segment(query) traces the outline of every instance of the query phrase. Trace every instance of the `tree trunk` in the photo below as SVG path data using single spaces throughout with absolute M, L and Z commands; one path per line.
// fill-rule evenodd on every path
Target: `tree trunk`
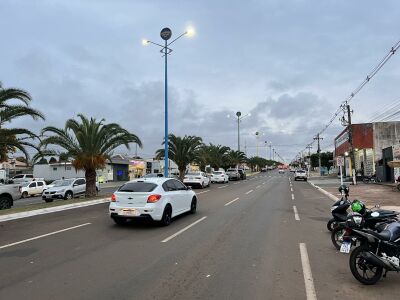
M 179 179 L 183 182 L 184 177 L 185 175 L 186 167 L 184 168 L 179 168 Z
M 96 170 L 94 169 L 87 169 L 86 171 L 85 169 L 86 187 L 86 192 L 85 196 L 87 197 L 91 197 L 96 196 L 97 193 L 96 188 Z

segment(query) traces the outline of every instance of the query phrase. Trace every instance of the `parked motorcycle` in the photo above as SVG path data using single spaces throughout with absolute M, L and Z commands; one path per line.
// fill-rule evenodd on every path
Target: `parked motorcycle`
M 345 222 L 348 214 L 347 209 L 350 207 L 351 203 L 348 199 L 349 193 L 349 187 L 345 185 L 341 185 L 339 188 L 339 192 L 342 194 L 342 198 L 334 203 L 331 208 L 331 211 L 333 218 L 330 219 L 327 224 L 327 228 L 330 232 L 331 231 L 338 226 L 336 225 L 340 222 Z
M 351 209 L 353 213 L 359 213 L 363 218 L 363 227 L 374 231 L 379 232 L 385 230 L 386 226 L 391 223 L 397 221 L 399 213 L 395 211 L 385 210 L 380 209 L 376 210 L 370 210 L 366 208 L 364 203 L 358 200 L 354 200 L 351 204 Z M 331 239 L 333 244 L 338 251 L 341 247 L 344 241 L 350 239 L 352 235 L 352 229 L 349 225 L 347 221 L 349 217 L 346 217 L 346 221 L 339 223 L 337 227 L 332 231 L 331 235 Z M 357 240 L 354 241 L 354 245 Z M 350 212 L 349 216 L 352 214 Z
M 381 182 L 381 181 L 376 175 L 373 175 L 369 176 L 364 176 L 363 178 L 363 182 L 366 184 L 370 183 L 374 183 Z
M 362 244 L 353 250 L 350 256 L 349 263 L 350 269 L 354 277 L 360 282 L 366 285 L 372 285 L 378 282 L 382 276 L 385 277 L 388 271 L 400 271 L 400 222 L 396 221 L 388 225 L 384 230 L 379 233 L 370 229 L 363 228 L 363 216 L 359 214 L 353 214 L 348 220 L 349 225 L 351 222 L 352 233 Z

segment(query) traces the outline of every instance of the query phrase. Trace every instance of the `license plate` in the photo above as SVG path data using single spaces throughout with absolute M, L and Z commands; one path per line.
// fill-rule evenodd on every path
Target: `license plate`
M 134 209 L 123 209 L 119 211 L 118 214 L 122 216 L 139 216 L 140 214 L 140 212 L 138 210 Z
M 346 253 L 348 254 L 350 252 L 351 248 L 351 242 L 343 242 L 341 246 L 340 251 L 342 253 Z

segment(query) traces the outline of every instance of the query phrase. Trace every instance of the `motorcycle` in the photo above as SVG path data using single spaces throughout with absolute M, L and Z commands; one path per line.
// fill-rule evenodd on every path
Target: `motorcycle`
M 381 182 L 381 180 L 377 177 L 375 176 L 377 175 L 373 175 L 369 176 L 364 176 L 363 178 L 363 182 L 366 184 L 370 183 L 374 183 Z
M 358 247 L 353 250 L 350 256 L 349 263 L 350 269 L 354 277 L 360 282 L 366 285 L 372 285 L 378 282 L 382 276 L 386 277 L 388 271 L 400 271 L 400 222 L 396 221 L 388 225 L 384 230 L 379 233 L 370 229 L 362 228 L 363 216 L 356 214 L 349 217 L 348 223 L 352 223 L 352 233 L 361 243 Z
M 387 225 L 393 222 L 398 221 L 398 217 L 399 213 L 395 211 L 385 210 L 377 209 L 379 210 L 371 210 L 367 209 L 363 203 L 357 199 L 352 202 L 351 208 L 353 213 L 360 213 L 363 218 L 363 227 L 377 232 L 381 232 L 385 229 Z M 331 239 L 333 244 L 337 250 L 342 250 L 341 248 L 344 241 L 351 239 L 352 235 L 352 230 L 347 221 L 339 223 L 337 227 L 332 231 L 331 235 Z M 348 219 L 352 212 L 345 218 Z M 356 242 L 357 238 L 353 241 Z
M 333 218 L 330 219 L 327 224 L 327 228 L 330 232 L 331 231 L 338 226 L 336 225 L 340 222 L 345 222 L 348 214 L 347 209 L 350 207 L 351 203 L 348 199 L 349 193 L 349 187 L 344 185 L 339 186 L 339 191 L 342 195 L 342 198 L 334 203 L 331 208 L 331 211 Z

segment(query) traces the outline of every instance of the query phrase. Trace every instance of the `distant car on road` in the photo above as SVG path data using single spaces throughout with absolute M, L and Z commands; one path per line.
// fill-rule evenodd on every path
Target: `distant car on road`
M 214 183 L 227 183 L 229 181 L 229 177 L 228 176 L 225 172 L 226 171 L 214 171 L 212 174 L 211 178 L 211 182 Z
M 170 178 L 160 178 L 155 177 L 151 178 L 144 178 L 138 179 L 128 182 L 123 185 L 112 195 L 109 207 L 109 214 L 116 224 L 123 225 L 130 219 L 141 218 L 149 218 L 155 221 L 159 221 L 162 225 L 166 226 L 170 224 L 173 217 L 188 212 L 195 214 L 197 207 L 197 197 L 194 191 L 184 185 L 181 181 Z
M 228 179 L 231 180 L 240 180 L 240 175 L 237 169 L 233 168 L 228 168 L 226 172 L 227 176 L 228 174 Z
M 146 175 L 142 177 L 145 178 L 152 178 L 159 177 L 163 177 L 165 176 L 161 173 L 148 173 L 150 174 L 146 174 Z
M 197 186 L 201 188 L 207 187 L 210 186 L 210 180 L 204 172 L 189 172 L 184 176 L 183 183 L 187 186 Z
M 267 168 L 265 167 L 263 168 L 261 168 L 261 172 L 267 172 Z
M 280 174 L 284 174 L 285 172 L 285 170 L 283 169 L 279 169 L 278 173 Z
M 63 199 L 68 200 L 77 197 L 86 193 L 86 182 L 85 178 L 74 178 L 70 179 L 65 179 L 58 182 L 52 187 L 44 191 L 42 195 L 42 199 L 47 202 L 51 202 L 55 199 Z M 97 193 L 99 190 L 99 186 L 96 182 L 96 187 Z
M 294 178 L 296 182 L 299 179 L 301 179 L 305 181 L 307 181 L 307 175 L 306 171 L 302 170 L 296 170 Z
M 240 179 L 244 180 L 245 178 L 246 180 L 247 175 L 246 177 L 246 173 L 244 169 L 238 169 L 238 171 L 240 175 Z
M 37 180 L 33 181 L 22 184 L 21 189 L 21 197 L 24 198 L 29 197 L 27 196 L 41 195 L 47 188 L 45 181 L 40 181 L 42 180 L 36 181 Z

